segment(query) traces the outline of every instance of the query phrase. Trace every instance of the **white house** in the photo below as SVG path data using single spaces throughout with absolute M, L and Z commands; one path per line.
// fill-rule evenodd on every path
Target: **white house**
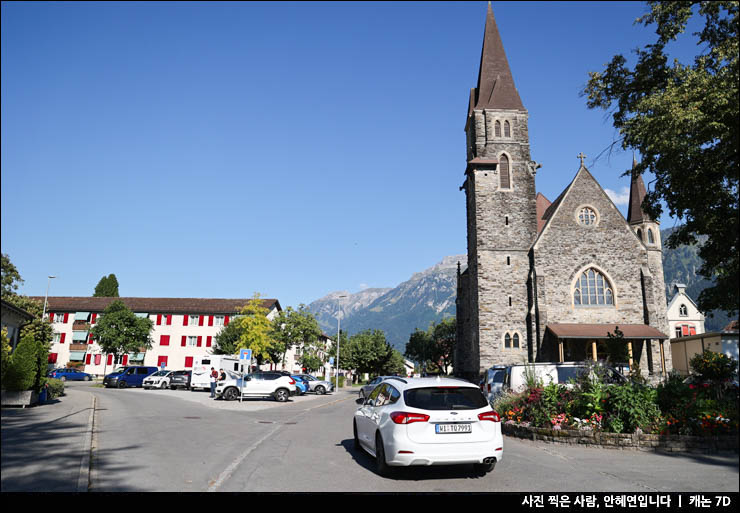
M 697 335 L 705 333 L 704 323 L 705 321 L 705 316 L 698 308 L 692 299 L 685 293 L 686 285 L 680 283 L 675 285 L 675 293 L 668 305 L 667 313 L 670 329 L 670 337 L 675 338 Z

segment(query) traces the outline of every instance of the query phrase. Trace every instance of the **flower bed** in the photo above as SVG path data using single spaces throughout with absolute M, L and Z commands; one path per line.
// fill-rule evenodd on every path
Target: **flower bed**
M 518 433 L 517 429 L 533 430 L 541 436 L 558 440 L 562 438 L 587 440 L 580 443 L 615 446 L 660 447 L 664 440 L 684 447 L 701 446 L 688 439 L 675 440 L 668 438 L 672 435 L 716 440 L 727 435 L 737 440 L 738 428 L 738 390 L 729 385 L 729 380 L 691 383 L 684 383 L 683 377 L 674 374 L 656 388 L 639 383 L 607 384 L 598 374 L 597 367 L 569 385 L 528 383 L 526 390 L 517 394 L 506 394 L 496 399 L 493 406 L 500 414 L 507 434 Z

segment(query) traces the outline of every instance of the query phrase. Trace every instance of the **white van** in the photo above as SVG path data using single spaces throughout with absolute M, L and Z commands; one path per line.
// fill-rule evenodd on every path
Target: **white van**
M 538 363 L 521 364 L 502 367 L 493 367 L 486 373 L 492 375 L 493 382 L 491 387 L 493 394 L 489 396 L 489 400 L 494 399 L 496 394 L 505 391 L 520 392 L 525 390 L 529 375 L 533 377 L 541 386 L 546 386 L 552 383 L 567 385 L 581 374 L 589 369 L 589 364 L 582 362 L 566 362 L 560 363 L 546 362 Z M 614 369 L 606 366 L 607 382 L 612 383 L 623 383 L 629 381 L 624 376 Z M 500 373 L 504 374 L 501 386 L 495 387 L 495 381 L 502 379 Z
M 218 372 L 222 370 L 227 371 L 227 374 L 239 374 L 241 371 L 241 362 L 237 356 L 229 355 L 207 355 L 194 358 L 190 388 L 193 390 L 200 388 L 210 391 L 210 380 L 211 366 Z

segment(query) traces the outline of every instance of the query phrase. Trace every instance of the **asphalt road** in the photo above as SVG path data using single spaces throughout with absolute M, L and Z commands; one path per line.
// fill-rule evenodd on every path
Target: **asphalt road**
M 331 395 L 298 397 L 283 405 L 267 399 L 241 402 L 210 401 L 206 392 L 101 389 L 84 385 L 73 385 L 68 392 L 78 400 L 78 411 L 62 412 L 64 401 L 57 405 L 59 418 L 44 425 L 82 429 L 87 423 L 90 393 L 96 398 L 88 490 L 98 492 L 181 491 L 248 492 L 559 492 L 707 492 L 738 491 L 738 454 L 671 454 L 565 446 L 505 438 L 504 459 L 493 472 L 481 477 L 474 474 L 471 467 L 400 468 L 390 479 L 377 476 L 371 456 L 352 449 L 352 417 L 356 392 L 340 391 Z M 3 418 L 3 491 L 23 488 L 28 481 L 14 479 L 14 475 L 31 475 L 41 469 L 11 452 L 5 458 L 9 440 L 17 443 L 20 430 L 15 421 L 29 414 L 16 412 L 10 419 Z M 73 490 L 78 481 L 79 453 L 75 452 L 58 462 L 44 461 L 44 474 L 57 476 L 57 489 L 62 489 L 64 471 L 68 476 L 68 489 Z M 60 454 L 63 447 L 49 442 Z M 51 430 L 43 434 L 45 438 L 56 434 Z

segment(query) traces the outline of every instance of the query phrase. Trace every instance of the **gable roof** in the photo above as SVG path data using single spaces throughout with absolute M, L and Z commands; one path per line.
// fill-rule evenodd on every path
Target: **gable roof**
M 194 298 L 150 298 L 128 297 L 48 297 L 47 311 L 72 311 L 102 312 L 113 300 L 121 300 L 132 312 L 185 314 L 235 314 L 253 298 L 241 299 Z M 278 312 L 282 310 L 277 299 L 262 299 L 262 306 L 270 310 L 277 308 Z M 34 297 L 43 301 L 44 297 Z
M 546 223 L 545 213 L 552 203 L 541 193 L 537 193 L 536 200 L 537 231 L 538 235 L 542 230 Z

